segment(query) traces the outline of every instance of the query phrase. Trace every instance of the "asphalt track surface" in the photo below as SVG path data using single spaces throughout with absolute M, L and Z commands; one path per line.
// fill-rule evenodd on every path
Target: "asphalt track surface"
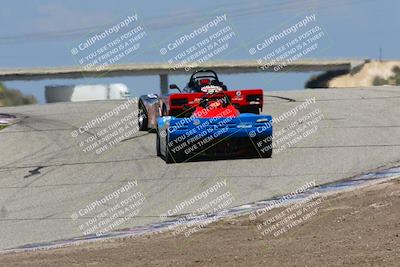
M 19 123 L 0 131 L 0 250 L 27 244 L 82 236 L 82 232 L 77 225 L 89 219 L 80 217 L 75 221 L 70 218 L 72 214 L 124 185 L 130 180 L 137 180 L 139 188 L 146 198 L 139 214 L 119 227 L 137 226 L 160 221 L 161 214 L 221 181 L 226 180 L 226 189 L 235 197 L 230 206 L 248 203 L 287 193 L 313 180 L 320 184 L 339 180 L 382 167 L 396 165 L 400 158 L 400 88 L 394 87 L 310 90 L 267 92 L 264 103 L 264 112 L 276 117 L 300 104 L 309 98 L 316 97 L 316 102 L 298 115 L 274 126 L 274 131 L 278 131 L 300 116 L 318 108 L 324 116 L 316 132 L 294 145 L 269 159 L 247 159 L 199 161 L 168 165 L 155 154 L 155 134 L 140 132 L 99 155 L 92 152 L 82 152 L 77 138 L 88 138 L 90 132 L 73 139 L 71 132 L 96 117 L 120 105 L 122 101 L 100 101 L 1 108 L 0 113 L 10 113 L 22 118 Z M 179 213 L 187 213 L 202 205 L 201 200 L 183 209 Z M 125 114 L 121 114 L 107 120 L 102 126 L 110 125 Z M 113 205 L 112 200 L 107 206 Z M 91 129 L 92 134 L 97 129 Z

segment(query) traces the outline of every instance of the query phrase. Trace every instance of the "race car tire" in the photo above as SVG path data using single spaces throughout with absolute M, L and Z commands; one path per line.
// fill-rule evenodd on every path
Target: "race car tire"
M 165 161 L 167 164 L 175 163 L 172 153 L 166 148 Z
M 260 143 L 258 142 L 262 141 L 263 143 L 263 144 L 260 148 L 256 148 L 257 150 L 257 155 L 262 158 L 271 158 L 272 156 L 273 148 L 272 144 L 272 140 L 271 140 L 266 143 L 264 142 L 265 138 L 256 138 L 253 140 L 254 144 Z
M 160 143 L 160 137 L 158 132 L 157 130 L 156 139 L 156 150 L 157 156 L 161 156 Z
M 141 101 L 140 103 L 139 101 L 138 112 L 138 121 L 139 131 L 147 131 L 148 129 L 148 121 L 146 109 Z
M 179 151 L 174 153 L 171 149 L 168 148 L 168 144 L 169 140 L 167 135 L 166 139 L 166 143 L 165 160 L 167 164 L 174 163 L 179 163 L 183 161 L 182 153 Z

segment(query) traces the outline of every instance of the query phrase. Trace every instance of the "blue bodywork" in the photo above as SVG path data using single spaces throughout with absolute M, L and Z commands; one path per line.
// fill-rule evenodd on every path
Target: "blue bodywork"
M 186 159 L 189 155 L 198 154 L 202 154 L 206 153 L 209 147 L 221 141 L 227 142 L 240 140 L 240 142 L 233 143 L 237 146 L 248 146 L 249 150 L 258 150 L 254 143 L 269 137 L 272 141 L 272 117 L 268 115 L 259 115 L 248 113 L 244 113 L 236 117 L 204 118 L 178 118 L 170 116 L 160 117 L 157 122 L 158 126 L 158 133 L 159 150 L 161 155 L 166 156 L 169 150 L 172 156 L 179 155 L 180 161 L 182 154 Z M 245 140 L 249 141 L 250 145 L 243 145 Z M 219 149 L 223 155 L 224 153 L 223 149 Z

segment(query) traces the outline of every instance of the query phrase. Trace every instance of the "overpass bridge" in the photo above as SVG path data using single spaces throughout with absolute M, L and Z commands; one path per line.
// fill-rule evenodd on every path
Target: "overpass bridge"
M 136 76 L 159 75 L 161 92 L 164 93 L 168 91 L 168 75 L 186 74 L 194 69 L 198 69 L 203 68 L 208 69 L 212 69 L 219 73 L 226 74 L 269 72 L 304 72 L 327 71 L 350 71 L 355 67 L 363 64 L 367 60 L 331 60 L 309 59 L 307 60 L 300 60 L 288 63 L 286 62 L 264 62 L 260 65 L 256 60 L 236 61 L 209 61 L 192 68 L 188 65 L 175 66 L 167 63 L 143 63 L 121 64 L 107 66 L 103 67 L 83 68 L 82 66 L 62 67 L 52 67 L 44 68 L 40 67 L 30 68 L 0 69 L 0 81 L 11 81 L 22 80 L 27 81 L 36 80 L 59 79 L 72 79 L 126 76 Z M 263 66 L 268 66 L 268 68 L 263 68 Z

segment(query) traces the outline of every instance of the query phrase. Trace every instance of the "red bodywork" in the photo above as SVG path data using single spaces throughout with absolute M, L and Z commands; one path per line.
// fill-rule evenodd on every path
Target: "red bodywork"
M 228 105 L 227 107 L 223 107 L 220 103 L 220 105 L 216 105 L 215 107 L 211 106 L 207 108 L 204 108 L 200 106 L 197 106 L 192 116 L 198 118 L 214 118 L 225 117 L 223 118 L 230 117 L 237 117 L 241 114 L 240 113 L 233 105 Z
M 177 93 L 168 95 L 163 101 L 166 106 L 166 110 L 164 111 L 164 115 L 179 117 L 183 117 L 191 115 L 198 104 L 199 100 L 203 97 L 205 93 Z M 228 98 L 231 104 L 242 113 L 249 112 L 253 113 L 254 109 L 262 110 L 263 104 L 263 89 L 249 89 L 247 90 L 243 90 L 225 91 L 223 92 Z

